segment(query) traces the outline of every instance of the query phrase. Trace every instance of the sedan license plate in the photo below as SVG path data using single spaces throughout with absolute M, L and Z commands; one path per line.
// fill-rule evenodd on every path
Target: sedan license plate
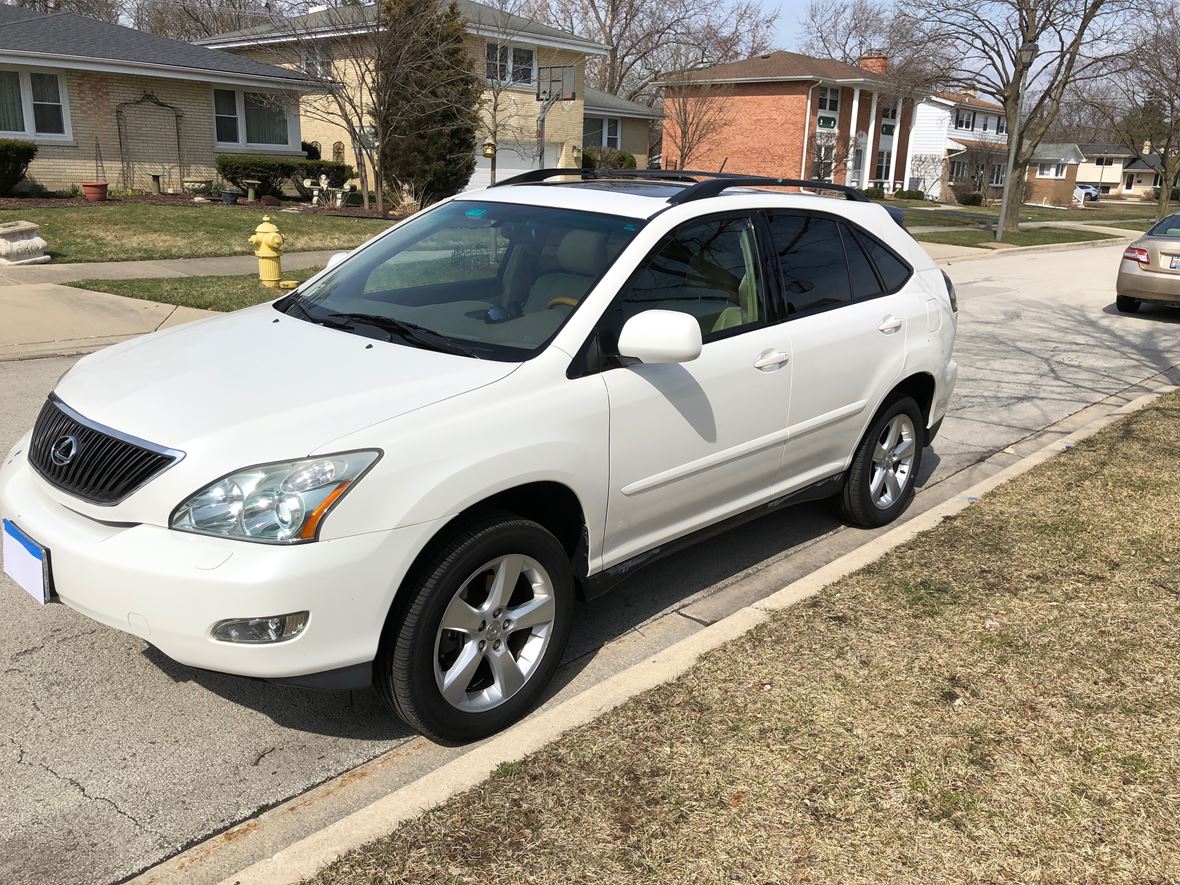
M 6 518 L 2 522 L 2 552 L 4 572 L 32 597 L 37 604 L 44 605 L 49 602 L 52 594 L 49 552 Z
M 1175 270 L 1180 270 L 1180 256 L 1171 256 L 1170 263 L 1170 269 Z

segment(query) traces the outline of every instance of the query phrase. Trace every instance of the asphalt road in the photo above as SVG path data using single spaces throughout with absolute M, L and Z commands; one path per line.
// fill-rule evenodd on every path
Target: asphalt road
M 316 693 L 196 671 L 174 664 L 133 637 L 99 626 L 62 605 L 37 608 L 12 583 L 0 575 L 0 881 L 7 883 L 88 883 L 121 879 L 203 838 L 373 758 L 406 741 L 409 736 L 370 693 Z M 1120 245 L 1034 255 L 1009 255 L 957 262 L 949 269 L 960 291 L 959 389 L 923 474 L 926 489 L 1086 406 L 1180 363 L 1179 313 L 1147 309 L 1137 316 L 1118 315 L 1113 308 L 1113 285 Z M 822 507 L 809 506 L 762 519 L 640 573 L 612 594 L 581 607 L 569 658 L 572 672 L 624 639 L 657 645 L 668 637 L 646 636 L 643 627 L 668 612 L 706 603 L 740 580 L 761 592 L 757 575 L 797 554 L 806 543 L 838 528 Z M 0 455 L 31 424 L 44 397 L 70 359 L 0 363 Z

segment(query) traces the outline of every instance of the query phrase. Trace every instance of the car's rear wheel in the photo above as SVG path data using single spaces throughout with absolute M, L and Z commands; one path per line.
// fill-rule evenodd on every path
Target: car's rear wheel
M 1121 295 L 1116 295 L 1116 307 L 1118 311 L 1125 313 L 1137 313 L 1141 304 L 1139 300 L 1132 297 Z
M 445 541 L 435 555 L 401 587 L 401 605 L 385 632 L 375 668 L 375 686 L 386 701 L 407 724 L 430 737 L 448 741 L 473 741 L 503 729 L 531 710 L 558 666 L 569 635 L 575 589 L 568 554 L 554 536 L 537 523 L 508 514 L 496 514 L 467 525 Z
M 844 488 L 839 498 L 842 514 L 848 522 L 863 527 L 878 527 L 893 521 L 907 508 L 913 497 L 925 440 L 921 411 L 912 397 L 904 396 L 888 402 L 880 411 L 858 446 L 846 476 Z

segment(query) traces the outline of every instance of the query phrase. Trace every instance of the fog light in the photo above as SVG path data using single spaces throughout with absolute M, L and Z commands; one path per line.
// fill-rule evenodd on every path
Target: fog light
M 255 644 L 280 642 L 292 639 L 300 634 L 308 622 L 309 612 L 303 611 L 295 613 L 266 617 L 243 619 L 230 619 L 217 622 L 212 629 L 212 636 L 215 640 L 227 642 Z

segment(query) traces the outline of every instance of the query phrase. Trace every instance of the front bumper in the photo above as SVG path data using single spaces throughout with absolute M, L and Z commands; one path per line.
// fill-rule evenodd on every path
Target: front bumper
M 100 522 L 73 511 L 51 499 L 22 452 L 0 472 L 0 514 L 16 523 L 50 550 L 54 587 L 62 602 L 96 621 L 138 636 L 178 662 L 203 669 L 262 678 L 287 679 L 362 665 L 374 659 L 384 622 L 395 593 L 412 561 L 443 521 L 293 546 L 268 545 L 188 534 L 153 525 Z M 247 645 L 214 641 L 210 636 L 211 627 L 221 619 L 269 616 L 307 610 L 311 613 L 306 629 L 294 639 L 270 644 Z
M 1151 302 L 1180 305 L 1180 275 L 1141 269 L 1137 262 L 1123 258 L 1116 281 L 1116 291 L 1118 295 Z

